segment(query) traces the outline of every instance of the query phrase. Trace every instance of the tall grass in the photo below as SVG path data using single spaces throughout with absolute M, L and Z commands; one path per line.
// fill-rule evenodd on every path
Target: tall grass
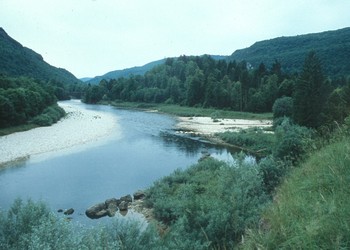
M 274 203 L 264 214 L 261 228 L 250 231 L 247 242 L 243 246 L 244 249 L 343 249 L 350 249 L 350 142 L 348 136 L 339 141 L 327 146 L 318 152 L 316 152 L 299 168 L 294 170 L 290 177 L 286 179 L 277 192 Z

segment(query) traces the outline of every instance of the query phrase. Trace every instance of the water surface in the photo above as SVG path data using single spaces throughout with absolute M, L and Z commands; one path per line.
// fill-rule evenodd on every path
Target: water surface
M 118 130 L 111 133 L 108 137 L 86 145 L 82 145 L 57 152 L 47 153 L 33 156 L 25 162 L 17 163 L 14 167 L 0 170 L 0 209 L 8 209 L 16 198 L 39 200 L 46 202 L 53 210 L 75 208 L 73 219 L 82 221 L 86 220 L 84 213 L 89 206 L 113 197 L 118 198 L 127 194 L 131 194 L 138 190 L 147 188 L 156 180 L 171 173 L 178 168 L 183 169 L 197 162 L 205 151 L 222 160 L 232 160 L 231 154 L 224 148 L 216 147 L 198 138 L 193 138 L 175 133 L 176 118 L 170 116 L 157 113 L 118 109 L 109 106 L 95 105 L 88 105 L 75 102 L 71 105 L 78 105 L 86 109 L 98 110 L 111 113 L 117 117 L 119 125 Z

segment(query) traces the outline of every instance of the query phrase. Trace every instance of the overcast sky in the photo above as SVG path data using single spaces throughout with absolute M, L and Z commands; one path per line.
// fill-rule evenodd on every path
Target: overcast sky
M 350 26 L 350 0 L 162 0 L 0 0 L 0 26 L 12 37 L 24 46 L 32 49 L 43 56 L 45 61 L 57 67 L 65 68 L 79 78 L 100 75 L 113 70 L 143 65 L 149 62 L 163 58 L 184 55 L 200 55 L 205 54 L 230 55 L 237 49 L 248 47 L 257 41 L 283 36 L 290 36 L 338 29 Z

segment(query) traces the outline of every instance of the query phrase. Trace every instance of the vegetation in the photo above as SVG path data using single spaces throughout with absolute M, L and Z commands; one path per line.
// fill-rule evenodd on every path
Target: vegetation
M 126 78 L 132 75 L 142 75 L 153 68 L 154 67 L 165 62 L 165 59 L 161 59 L 153 62 L 147 63 L 148 64 L 142 66 L 138 66 L 121 70 L 117 70 L 109 72 L 101 76 L 97 76 L 87 81 L 89 83 L 94 84 L 98 84 L 102 79 L 109 80 L 124 77 Z
M 263 213 L 262 222 L 262 226 L 249 231 L 247 240 L 243 247 L 247 249 L 347 249 L 350 247 L 349 212 L 350 212 L 349 193 L 350 188 L 349 184 L 350 168 L 349 169 L 350 150 L 349 137 L 343 137 L 340 141 L 330 144 L 318 152 L 316 152 L 298 168 L 293 171 L 288 179 L 278 189 L 273 204 Z
M 76 78 L 70 73 L 63 69 L 56 68 L 46 63 L 40 55 L 29 49 L 24 47 L 5 33 L 4 29 L 0 28 L 0 123 L 1 135 L 10 133 L 14 131 L 21 131 L 30 129 L 36 126 L 47 126 L 53 124 L 64 115 L 63 110 L 56 105 L 57 100 L 66 100 L 72 97 L 81 98 L 83 92 L 86 87 Z
M 89 86 L 86 90 L 83 100 L 88 103 L 96 103 L 102 101 L 111 101 L 118 104 L 128 102 L 138 102 L 145 106 L 157 104 L 181 105 L 192 108 L 196 107 L 209 109 L 213 108 L 220 109 L 219 113 L 227 111 L 266 113 L 273 111 L 275 118 L 291 117 L 299 125 L 316 128 L 326 125 L 327 126 L 335 120 L 341 123 L 349 113 L 350 101 L 350 79 L 342 81 L 340 86 L 335 86 L 340 82 L 327 79 L 323 76 L 320 60 L 312 50 L 306 57 L 303 70 L 301 74 L 288 75 L 282 72 L 280 63 L 276 61 L 269 71 L 264 64 L 260 64 L 259 69 L 250 69 L 246 62 L 227 62 L 223 60 L 215 60 L 209 56 L 195 57 L 182 56 L 178 58 L 168 58 L 164 64 L 157 66 L 142 76 L 141 75 L 109 80 L 102 80 L 99 85 Z M 340 95 L 341 99 L 337 99 Z
M 105 102 L 117 107 L 123 108 L 127 108 L 145 110 L 156 110 L 159 112 L 179 116 L 191 117 L 192 116 L 203 116 L 210 117 L 214 119 L 232 118 L 235 119 L 249 119 L 268 120 L 273 118 L 272 113 L 258 113 L 240 112 L 229 110 L 221 110 L 213 108 L 206 108 L 194 107 L 182 106 L 173 104 L 155 103 L 150 103 L 128 102 Z
M 272 134 L 265 131 L 261 129 L 248 129 L 244 130 L 240 130 L 239 132 L 229 132 L 219 133 L 217 136 L 224 141 L 232 145 L 236 145 L 255 155 L 261 157 L 266 156 L 272 154 L 273 150 L 273 146 L 275 145 L 275 136 Z
M 65 115 L 65 111 L 56 105 L 57 99 L 55 95 L 55 89 L 50 85 L 41 83 L 29 78 L 16 78 L 0 77 L 0 128 L 5 128 L 25 124 L 29 122 L 41 126 L 47 126 L 58 121 L 58 120 Z
M 154 209 L 154 214 L 156 218 L 170 228 L 166 235 L 168 241 L 172 242 L 172 249 L 188 249 L 195 245 L 195 249 L 204 249 L 221 246 L 232 247 L 240 241 L 246 227 L 254 225 L 258 223 L 260 214 L 268 198 L 262 187 L 263 183 L 259 171 L 258 165 L 254 162 L 249 162 L 242 159 L 232 166 L 222 162 L 209 158 L 183 171 L 179 170 L 157 182 L 149 189 L 148 198 L 148 202 Z
M 83 228 L 68 222 L 64 218 L 60 218 L 52 213 L 46 205 L 40 202 L 36 203 L 29 200 L 26 204 L 20 200 L 16 200 L 10 210 L 6 213 L 0 210 L 0 248 L 9 250 L 26 249 L 91 249 L 155 249 L 155 242 L 158 238 L 152 226 L 146 227 L 142 227 L 139 222 L 133 221 L 117 221 L 108 226 L 89 229 Z

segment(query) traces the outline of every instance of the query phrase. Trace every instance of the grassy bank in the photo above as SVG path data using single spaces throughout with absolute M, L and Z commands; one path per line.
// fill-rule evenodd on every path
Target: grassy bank
M 262 226 L 258 229 L 250 231 L 248 239 L 243 248 L 246 249 L 349 249 L 350 245 L 350 202 L 349 198 L 350 192 L 350 147 L 349 136 L 340 141 L 327 146 L 314 154 L 303 164 L 299 168 L 294 170 L 281 186 L 275 196 L 275 201 L 264 214 L 262 218 Z
M 116 107 L 146 110 L 156 110 L 159 112 L 165 113 L 178 116 L 188 116 L 186 117 L 195 116 L 203 116 L 221 119 L 225 118 L 230 119 L 244 119 L 259 120 L 272 119 L 273 117 L 272 113 L 257 113 L 239 112 L 227 110 L 223 110 L 210 108 L 202 108 L 182 106 L 178 105 L 160 104 L 141 103 L 125 102 L 119 102 L 103 103 L 101 104 L 110 104 Z

